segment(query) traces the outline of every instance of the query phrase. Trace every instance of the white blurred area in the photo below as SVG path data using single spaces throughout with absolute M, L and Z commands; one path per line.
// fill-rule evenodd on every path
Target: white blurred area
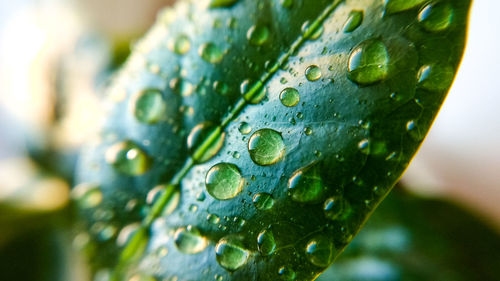
M 165 0 L 0 0 L 0 160 L 22 156 L 23 146 L 21 125 L 41 135 L 51 131 L 52 137 L 62 136 L 63 145 L 78 146 L 87 132 L 93 130 L 87 126 L 97 118 L 92 109 L 96 107 L 95 86 L 87 80 L 79 81 L 75 78 L 93 74 L 101 65 L 98 60 L 110 59 L 101 57 L 76 58 L 78 66 L 70 66 L 75 90 L 71 95 L 72 102 L 68 105 L 71 113 L 54 129 L 51 124 L 54 117 L 53 107 L 54 103 L 54 63 L 72 52 L 77 36 L 88 30 L 97 30 L 109 38 L 126 38 L 126 33 L 141 33 L 154 19 L 155 9 L 173 1 Z M 500 119 L 497 114 L 500 101 L 500 88 L 496 82 L 500 79 L 500 18 L 497 14 L 500 9 L 500 0 L 474 0 L 469 31 L 469 38 L 465 56 L 456 80 L 436 122 L 420 151 L 402 179 L 405 185 L 420 194 L 440 197 L 457 201 L 482 215 L 500 230 Z M 34 4 L 27 8 L 26 3 Z
M 467 46 L 463 61 L 452 88 L 430 132 L 417 155 L 403 177 L 403 183 L 417 193 L 429 196 L 435 196 L 460 202 L 470 209 L 480 214 L 500 230 L 500 86 L 496 83 L 500 81 L 500 18 L 497 13 L 500 9 L 500 0 L 474 0 L 472 7 Z

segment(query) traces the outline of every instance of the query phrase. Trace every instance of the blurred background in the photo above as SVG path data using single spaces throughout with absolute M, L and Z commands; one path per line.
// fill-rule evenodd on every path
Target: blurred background
M 73 169 L 80 146 L 97 129 L 100 122 L 99 97 L 109 78 L 126 58 L 132 45 L 154 21 L 159 9 L 172 4 L 175 0 L 0 0 L 0 280 L 92 280 L 86 271 L 84 259 L 77 254 L 78 245 L 82 243 L 82 237 L 75 237 L 71 230 L 70 191 Z M 500 74 L 500 34 L 497 29 L 500 24 L 500 0 L 475 0 L 472 9 L 466 53 L 453 87 L 430 133 L 400 183 L 336 264 L 321 276 L 319 280 L 498 280 L 500 268 L 500 119 L 497 113 L 500 102 L 500 91 L 496 80 Z

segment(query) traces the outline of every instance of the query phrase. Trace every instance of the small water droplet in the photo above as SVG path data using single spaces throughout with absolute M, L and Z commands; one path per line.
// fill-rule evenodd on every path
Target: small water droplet
M 240 123 L 238 128 L 240 133 L 244 135 L 246 135 L 250 133 L 252 129 L 252 127 L 246 122 L 242 122 Z
M 221 81 L 215 81 L 213 85 L 215 92 L 221 95 L 227 95 L 229 92 L 229 86 L 225 83 Z
M 315 81 L 319 80 L 322 76 L 322 74 L 321 70 L 318 66 L 314 65 L 308 66 L 305 72 L 306 79 L 312 82 Z
M 202 163 L 207 161 L 217 154 L 221 148 L 224 142 L 225 134 L 224 132 L 221 132 L 221 128 L 209 122 L 202 122 L 193 128 L 190 133 L 187 139 L 187 147 L 191 154 L 193 159 L 198 163 Z M 212 139 L 211 145 L 206 146 L 206 142 L 208 139 Z
M 223 56 L 223 53 L 218 46 L 212 43 L 206 43 L 202 45 L 201 45 L 199 49 L 199 54 L 203 60 L 204 60 L 210 63 L 218 63 L 222 60 Z
M 291 192 L 292 200 L 303 203 L 316 203 L 323 198 L 324 187 L 321 176 L 319 170 L 319 164 L 315 163 L 298 170 L 291 176 L 288 182 L 288 187 Z
M 308 243 L 306 247 L 306 254 L 310 262 L 315 265 L 319 267 L 326 267 L 330 265 L 334 258 L 335 254 L 335 248 L 333 243 L 326 237 L 322 235 L 318 235 L 311 239 Z
M 180 228 L 175 232 L 174 237 L 174 241 L 177 249 L 183 253 L 188 254 L 195 254 L 200 252 L 204 250 L 208 243 L 206 239 L 202 236 L 197 228 L 190 226 Z
M 185 54 L 190 50 L 191 46 L 191 44 L 188 36 L 184 34 L 181 34 L 176 37 L 170 41 L 168 45 L 170 50 L 180 55 L 184 55 Z
M 282 159 L 285 153 L 285 145 L 281 134 L 274 130 L 270 129 L 260 129 L 253 134 L 250 138 L 248 144 L 248 148 L 251 158 L 256 165 L 267 166 L 272 165 L 276 163 Z
M 313 131 L 310 127 L 306 127 L 305 129 L 304 127 L 304 131 L 305 135 L 310 136 L 313 132 Z
M 103 196 L 102 192 L 99 187 L 99 186 L 92 184 L 85 183 L 81 183 L 74 188 L 71 192 L 71 196 L 77 203 L 79 207 L 83 209 L 88 208 L 93 208 L 98 206 L 102 202 Z
M 453 81 L 454 77 L 454 72 L 452 67 L 445 65 L 436 64 L 434 65 L 425 65 L 421 67 L 418 73 L 418 86 L 424 89 L 431 91 L 444 91 L 448 89 L 451 85 Z
M 248 30 L 247 34 L 247 38 L 252 45 L 259 46 L 264 45 L 269 39 L 270 32 L 267 26 L 261 25 L 254 25 Z
M 189 96 L 193 93 L 194 89 L 194 86 L 188 81 L 182 78 L 175 78 L 170 81 L 169 85 L 172 90 L 177 94 L 184 96 Z
M 225 269 L 229 271 L 235 271 L 245 265 L 250 255 L 249 251 L 245 249 L 242 243 L 237 239 L 229 237 L 224 237 L 218 242 L 215 248 L 217 262 Z
M 149 89 L 139 92 L 133 100 L 133 107 L 134 115 L 138 121 L 147 124 L 153 124 L 158 122 L 164 115 L 166 109 L 166 105 L 161 91 L 156 89 Z
M 386 4 L 385 9 L 386 13 L 391 14 L 400 12 L 412 9 L 426 1 L 428 0 L 386 0 Z
M 208 193 L 215 198 L 219 200 L 227 200 L 233 198 L 240 193 L 243 187 L 243 180 L 240 172 L 237 166 L 233 164 L 227 163 L 220 163 L 213 166 L 208 172 L 206 176 L 205 182 Z
M 275 200 L 272 198 L 271 194 L 267 193 L 257 193 L 259 194 L 255 194 L 253 198 L 253 203 L 254 205 L 257 209 L 262 211 L 271 209 L 274 205 L 275 204 Z
M 344 199 L 340 197 L 330 197 L 324 202 L 323 209 L 326 217 L 332 220 L 335 220 L 341 217 L 341 215 L 345 214 L 346 212 L 349 208 L 349 203 Z
M 302 32 L 304 35 L 304 37 L 310 40 L 316 40 L 323 34 L 324 30 L 324 26 L 315 22 L 314 24 L 316 25 L 312 26 L 311 27 L 311 22 L 307 21 L 302 25 Z
M 166 195 L 171 195 L 169 200 L 164 207 L 162 214 L 165 215 L 172 213 L 177 207 L 179 203 L 180 199 L 180 194 L 179 190 L 176 186 L 172 185 L 159 185 L 149 191 L 146 197 L 146 203 L 151 206 L 155 205 L 158 200 L 161 200 L 162 197 Z
M 274 252 L 276 248 L 276 244 L 273 232 L 270 230 L 262 230 L 264 231 L 260 232 L 257 238 L 258 249 L 260 253 L 264 256 L 268 256 L 270 255 Z
M 193 213 L 197 212 L 198 208 L 198 206 L 194 204 L 191 204 L 189 207 L 189 211 Z
M 252 104 L 257 104 L 261 102 L 266 96 L 266 88 L 262 86 L 261 82 L 256 83 L 252 83 L 251 81 L 247 79 L 247 80 L 243 81 L 240 86 L 240 91 L 246 101 Z
M 296 279 L 296 275 L 295 271 L 287 266 L 281 266 L 278 271 L 278 275 L 279 275 L 281 280 L 290 281 L 292 281 Z
M 125 246 L 139 229 L 141 228 L 141 224 L 139 223 L 134 223 L 127 225 L 121 229 L 120 234 L 119 232 L 118 237 L 116 240 L 116 244 L 120 247 Z
M 382 81 L 387 77 L 389 70 L 389 56 L 385 44 L 379 40 L 366 40 L 355 48 L 350 55 L 349 60 L 349 70 L 348 77 L 354 82 L 361 85 L 370 85 Z
M 451 24 L 453 20 L 454 12 L 453 8 L 451 4 L 447 2 L 432 2 L 424 7 L 419 14 L 418 19 L 420 24 L 426 31 L 431 32 L 439 32 L 447 29 Z
M 220 218 L 216 215 L 214 214 L 211 214 L 207 215 L 207 221 L 210 223 L 215 225 L 219 223 L 220 222 Z
M 127 175 L 134 176 L 141 175 L 147 172 L 150 168 L 152 163 L 152 159 L 138 146 L 134 142 L 130 141 L 125 141 L 116 144 L 110 147 L 106 152 L 106 161 L 114 167 L 118 171 L 122 173 Z
M 300 96 L 298 91 L 294 88 L 286 88 L 280 92 L 280 99 L 283 105 L 287 106 L 288 107 L 292 107 L 296 106 L 299 102 L 300 100 Z
M 370 143 L 368 139 L 362 139 L 358 144 L 358 149 L 364 154 L 370 154 Z
M 361 24 L 364 16 L 363 11 L 359 10 L 354 10 L 350 12 L 350 13 L 347 20 L 344 25 L 343 29 L 345 33 L 350 33 L 356 30 Z

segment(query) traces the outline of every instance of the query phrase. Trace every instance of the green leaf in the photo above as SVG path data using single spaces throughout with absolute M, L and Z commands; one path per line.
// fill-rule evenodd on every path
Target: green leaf
M 240 0 L 228 7 L 209 5 L 228 1 L 182 1 L 173 9 L 166 9 L 144 39 L 137 44 L 126 64 L 113 81 L 108 93 L 109 113 L 100 138 L 82 153 L 78 177 L 80 183 L 97 187 L 103 198 L 99 205 L 80 209 L 98 251 L 91 259 L 94 270 L 114 268 L 114 280 L 136 276 L 190 280 L 312 280 L 338 256 L 404 171 L 428 130 L 451 84 L 463 52 L 469 1 L 446 1 L 398 6 L 397 1 L 364 0 L 350 1 L 313 0 L 277 1 Z M 392 2 L 398 13 L 387 11 Z

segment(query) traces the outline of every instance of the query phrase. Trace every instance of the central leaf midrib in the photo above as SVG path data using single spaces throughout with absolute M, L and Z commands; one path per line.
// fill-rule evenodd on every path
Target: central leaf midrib
M 321 25 L 324 21 L 344 0 L 335 0 L 326 7 L 323 11 L 291 45 L 288 51 L 281 54 L 273 65 L 265 72 L 261 76 L 240 99 L 236 102 L 232 108 L 222 119 L 217 129 L 213 130 L 192 154 L 193 155 L 203 155 L 217 140 L 229 125 L 250 102 L 261 90 L 268 81 L 279 69 L 283 67 L 291 56 L 298 51 L 301 47 L 308 39 Z M 149 212 L 142 222 L 141 229 L 149 228 L 154 220 L 161 215 L 162 211 L 167 204 L 172 193 L 165 193 L 152 207 L 153 212 Z M 183 166 L 172 178 L 169 185 L 179 186 L 182 180 L 197 163 L 194 161 L 192 155 L 186 161 Z M 129 249 L 138 243 L 126 244 L 122 254 L 134 252 L 139 249 Z M 147 236 L 144 231 L 137 231 L 136 235 L 144 237 Z M 120 264 L 127 262 L 128 257 L 121 257 Z M 130 240 L 135 240 L 140 239 L 139 237 L 134 237 Z

